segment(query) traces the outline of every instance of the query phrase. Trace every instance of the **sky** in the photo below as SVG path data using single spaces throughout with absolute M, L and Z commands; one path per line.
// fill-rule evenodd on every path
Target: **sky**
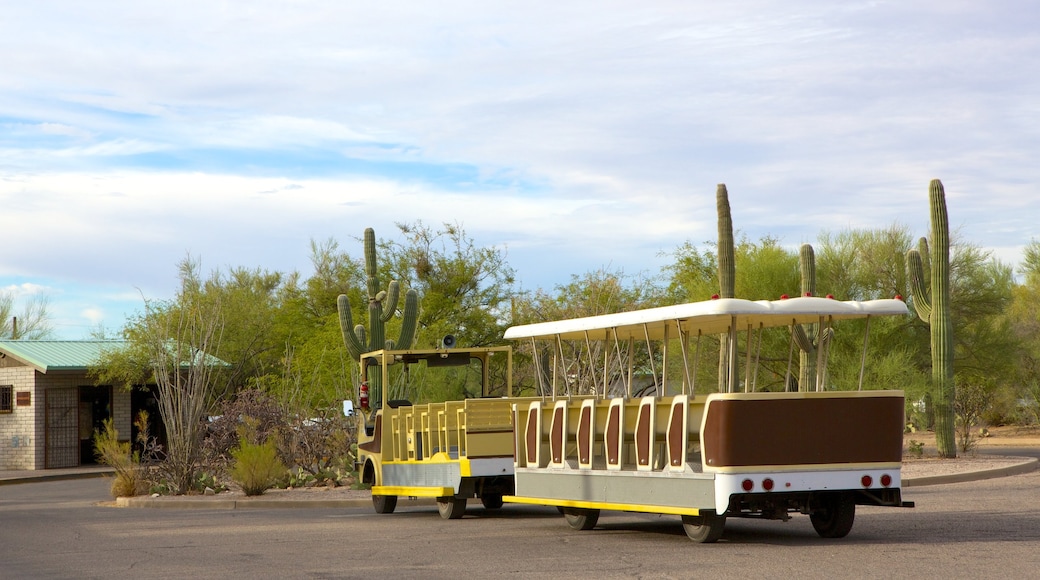
M 0 258 L 0 289 L 21 299 L 47 297 L 56 338 L 86 338 L 99 328 L 113 334 L 147 300 L 173 297 L 178 262 L 191 255 L 208 270 L 240 266 L 309 274 L 310 241 L 334 239 L 352 256 L 361 257 L 360 235 L 371 226 L 380 238 L 397 238 L 395 223 L 459 224 L 477 244 L 501 249 L 523 289 L 548 289 L 599 268 L 637 276 L 658 273 L 671 251 L 688 241 L 698 246 L 716 238 L 715 184 L 727 184 L 735 228 L 753 240 L 769 235 L 794 248 L 827 232 L 905 224 L 915 236 L 928 235 L 928 181 L 943 180 L 951 225 L 961 237 L 1017 267 L 1024 246 L 1040 234 L 1040 6 L 1030 0 L 842 1 L 455 1 L 114 1 L 0 0 L 0 227 L 6 243 Z

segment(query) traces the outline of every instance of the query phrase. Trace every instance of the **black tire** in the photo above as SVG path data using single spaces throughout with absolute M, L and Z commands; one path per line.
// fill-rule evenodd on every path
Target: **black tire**
M 456 519 L 461 519 L 465 512 L 467 500 L 464 498 L 446 497 L 442 497 L 437 499 L 438 510 L 442 518 L 451 520 Z
M 385 514 L 393 513 L 396 507 L 398 498 L 397 496 L 379 495 L 372 495 L 373 506 L 376 513 Z
M 827 538 L 842 538 L 848 535 L 854 524 L 856 504 L 852 495 L 848 493 L 834 493 L 832 494 L 821 494 L 817 497 L 816 508 L 810 514 L 810 519 L 814 528 L 820 537 Z
M 482 504 L 485 509 L 494 510 L 500 509 L 504 503 L 502 494 L 483 494 L 480 498 Z
M 567 522 L 573 530 L 585 531 L 593 529 L 597 525 L 600 514 L 600 509 L 565 508 L 563 513 Z
M 723 533 L 726 519 L 725 516 L 720 516 L 713 514 L 707 514 L 698 516 L 686 515 L 682 515 L 682 521 L 685 533 L 692 540 L 699 543 L 715 543 L 720 539 Z

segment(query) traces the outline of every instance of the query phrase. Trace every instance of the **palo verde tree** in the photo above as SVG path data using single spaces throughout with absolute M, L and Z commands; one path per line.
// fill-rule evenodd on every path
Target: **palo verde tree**
M 417 348 L 437 348 L 445 335 L 453 335 L 459 347 L 493 346 L 503 344 L 503 334 L 508 321 L 510 305 L 514 294 L 515 273 L 506 260 L 505 251 L 499 248 L 478 246 L 459 224 L 443 223 L 440 228 L 433 228 L 420 221 L 413 223 L 396 223 L 401 238 L 380 242 L 380 253 L 386 258 L 379 266 L 383 275 L 397 279 L 418 291 L 422 304 L 417 323 L 415 344 Z M 438 383 L 423 382 L 413 375 L 412 382 L 419 391 L 413 395 L 420 400 L 442 400 L 461 396 L 460 386 L 464 381 L 445 378 Z M 504 384 L 505 363 L 500 356 L 490 365 L 491 383 L 495 386 Z
M 174 299 L 167 301 L 145 300 L 145 312 L 129 321 L 124 331 L 127 348 L 106 352 L 93 372 L 98 381 L 119 384 L 131 389 L 135 385 L 151 383 L 156 384 L 159 409 L 165 426 L 167 446 L 161 469 L 161 477 L 174 493 L 184 493 L 190 490 L 200 469 L 201 449 L 207 411 L 218 388 L 218 375 L 225 365 L 210 354 L 218 351 L 224 334 L 225 322 L 220 294 L 205 293 L 205 282 L 199 274 L 199 263 L 188 258 L 180 264 L 180 287 Z
M 11 290 L 0 291 L 0 338 L 18 340 L 22 339 L 31 340 L 38 340 L 46 338 L 53 332 L 49 321 L 48 300 L 46 296 L 37 294 L 29 296 L 22 304 L 21 312 L 16 310 L 16 296 Z
M 540 289 L 513 299 L 512 320 L 516 325 L 601 315 L 650 308 L 663 305 L 663 293 L 653 278 L 643 275 L 630 276 L 621 270 L 612 271 L 601 268 L 579 276 L 573 275 L 569 283 L 555 286 L 553 294 Z M 553 388 L 553 360 L 560 365 L 555 370 L 558 394 L 590 394 L 602 392 L 604 383 L 609 385 L 611 396 L 620 396 L 621 376 L 603 377 L 599 375 L 604 356 L 602 343 L 577 341 L 561 344 L 564 356 L 554 356 L 555 346 L 533 353 L 531 342 L 521 342 L 514 346 L 517 370 L 514 374 L 514 390 L 544 396 L 551 395 Z M 649 360 L 644 349 L 636 348 L 633 356 L 635 366 L 641 375 L 648 376 L 652 369 L 660 370 L 659 360 L 656 368 Z M 625 360 L 628 356 L 628 345 L 622 344 L 611 350 L 612 355 Z

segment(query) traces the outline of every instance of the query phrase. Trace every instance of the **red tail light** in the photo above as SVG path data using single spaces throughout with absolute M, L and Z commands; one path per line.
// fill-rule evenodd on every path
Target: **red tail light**
M 768 492 L 773 490 L 774 486 L 774 481 L 770 478 L 765 478 L 762 483 L 763 489 Z
M 873 484 L 873 480 L 871 476 L 869 475 L 863 475 L 861 478 L 861 483 L 864 488 L 868 488 Z
M 743 480 L 741 485 L 742 489 L 746 492 L 750 492 L 753 489 L 754 485 L 752 480 L 750 479 L 747 479 Z
M 889 487 L 892 483 L 892 477 L 888 474 L 883 474 L 880 479 L 880 482 L 883 487 Z

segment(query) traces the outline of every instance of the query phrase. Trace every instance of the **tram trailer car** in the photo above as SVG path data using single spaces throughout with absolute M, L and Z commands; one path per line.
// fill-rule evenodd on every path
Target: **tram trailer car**
M 504 498 L 510 502 L 558 506 L 574 529 L 587 530 L 596 526 L 601 509 L 679 515 L 690 539 L 706 544 L 721 538 L 727 517 L 788 520 L 793 513 L 807 514 L 820 537 L 844 537 L 852 529 L 857 505 L 913 507 L 901 497 L 902 434 L 904 425 L 904 394 L 897 390 L 863 390 L 862 381 L 857 390 L 824 391 L 826 361 L 820 352 L 818 382 L 814 392 L 756 392 L 752 335 L 771 327 L 789 327 L 793 331 L 796 324 L 819 324 L 822 330 L 838 320 L 867 319 L 879 316 L 908 315 L 902 300 L 842 302 L 831 299 L 804 297 L 778 301 L 721 300 L 510 328 L 505 337 L 545 342 L 556 356 L 563 357 L 563 342 L 605 343 L 602 376 L 629 377 L 625 396 L 608 396 L 608 384 L 595 396 L 559 396 L 549 401 L 514 402 L 515 448 L 515 495 Z M 700 337 L 720 335 L 733 364 L 711 394 L 696 394 L 695 373 L 690 373 L 690 342 L 697 341 L 695 361 L 700 357 Z M 641 341 L 666 370 L 669 344 L 681 347 L 683 376 L 678 386 L 671 386 L 665 372 L 655 374 L 655 395 L 633 395 L 632 347 Z M 746 334 L 746 360 L 742 390 L 736 360 L 740 335 Z M 553 364 L 554 381 L 562 365 Z

